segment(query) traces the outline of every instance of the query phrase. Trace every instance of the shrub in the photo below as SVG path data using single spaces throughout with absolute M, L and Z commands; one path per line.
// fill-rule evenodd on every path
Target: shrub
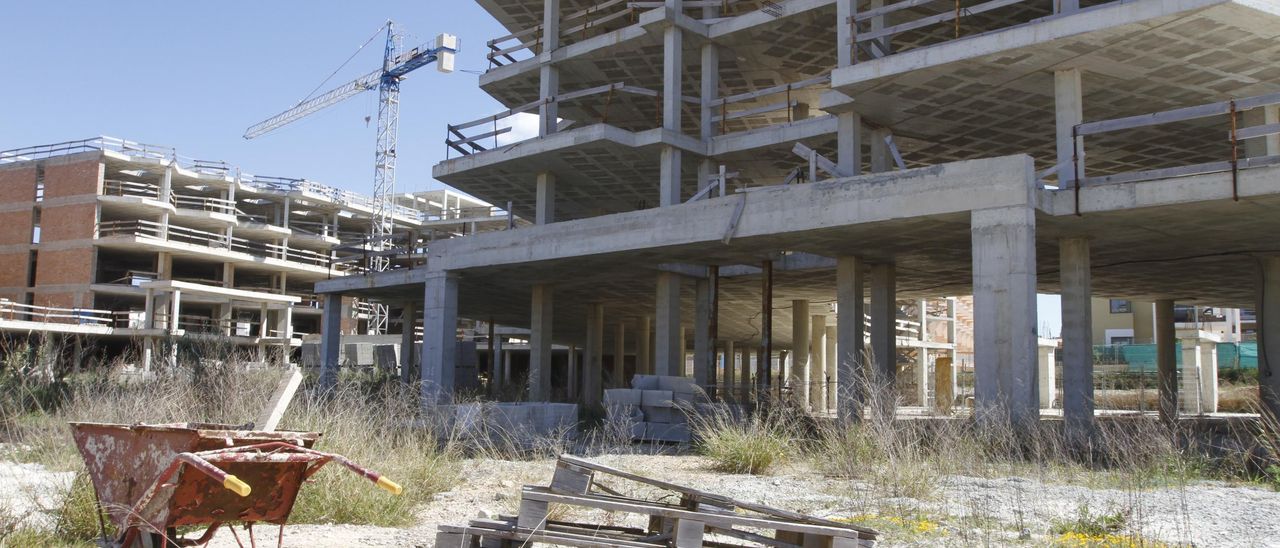
M 786 416 L 781 410 L 758 413 L 744 420 L 736 419 L 730 411 L 721 411 L 703 415 L 692 415 L 690 419 L 691 428 L 696 440 L 695 447 L 699 453 L 711 459 L 713 469 L 727 473 L 760 475 L 766 473 L 786 459 L 796 444 L 798 426 L 795 420 Z

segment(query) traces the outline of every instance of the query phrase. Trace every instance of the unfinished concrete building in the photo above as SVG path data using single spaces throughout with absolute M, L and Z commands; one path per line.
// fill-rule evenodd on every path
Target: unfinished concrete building
M 320 333 L 321 303 L 313 292 L 313 283 L 361 271 L 365 263 L 372 202 L 369 197 L 306 180 L 249 175 L 224 162 L 193 159 L 176 153 L 175 149 L 104 137 L 0 152 L 0 206 L 3 217 L 0 245 L 0 331 L 17 334 L 46 333 L 88 336 L 105 347 L 119 349 L 141 340 L 143 366 L 150 366 L 154 342 L 177 337 L 223 341 L 237 346 L 280 349 L 277 356 L 287 360 L 306 335 Z M 421 262 L 425 242 L 509 225 L 506 213 L 452 191 L 440 190 L 396 196 L 395 222 L 404 249 L 393 258 L 397 266 L 408 269 Z M 375 303 L 348 299 L 334 307 L 341 320 L 335 328 L 349 334 L 377 331 Z M 398 324 L 400 310 L 397 306 L 383 320 Z
M 1179 381 L 1174 370 L 1174 303 L 1257 308 L 1263 346 L 1279 347 L 1280 303 L 1280 142 L 1280 66 L 1280 2 L 1247 0 L 902 0 L 654 1 L 478 0 L 511 34 L 490 42 L 492 64 L 479 86 L 510 110 L 448 127 L 451 158 L 435 166 L 435 177 L 483 200 L 506 202 L 535 225 L 457 238 L 431 245 L 424 268 L 320 282 L 317 292 L 424 303 L 421 387 L 426 404 L 449 401 L 455 384 L 455 334 L 459 317 L 529 328 L 528 401 L 573 398 L 595 406 L 605 377 L 617 383 L 633 371 L 684 375 L 684 351 L 692 352 L 695 381 L 710 389 L 720 371 L 747 380 L 759 393 L 783 387 L 814 404 L 815 380 L 830 375 L 842 416 L 866 413 L 867 383 L 881 396 L 898 386 L 901 301 L 972 294 L 976 407 L 1016 422 L 1035 419 L 1043 406 L 1036 291 L 1063 294 L 1063 411 L 1071 425 L 1093 421 L 1090 300 L 1094 296 L 1155 302 L 1163 416 L 1175 416 Z M 539 115 L 538 137 L 498 147 L 503 117 L 526 112 Z M 325 323 L 324 363 L 335 365 L 335 321 Z M 1274 407 L 1279 378 L 1263 365 L 1263 397 Z M 564 364 L 552 358 L 553 345 L 577 347 Z M 931 321 L 946 305 L 918 307 Z M 736 367 L 715 367 L 717 352 L 727 355 Z M 622 366 L 606 369 L 603 356 L 612 352 Z

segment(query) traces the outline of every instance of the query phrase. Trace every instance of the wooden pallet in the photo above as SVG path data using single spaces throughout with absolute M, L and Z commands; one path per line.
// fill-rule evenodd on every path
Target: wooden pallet
M 611 546 L 638 548 L 675 546 L 679 548 L 703 546 L 717 547 L 834 548 L 873 547 L 879 534 L 874 530 L 735 499 L 630 473 L 564 454 L 558 460 L 550 487 L 524 486 L 518 515 L 495 520 L 474 520 L 467 526 L 440 526 L 436 546 L 450 547 L 502 548 L 538 544 L 595 548 Z M 609 526 L 558 521 L 548 518 L 551 504 L 646 516 L 649 524 L 644 528 Z M 627 497 L 598 481 L 597 475 L 633 482 L 671 493 L 659 500 L 679 500 L 673 503 Z

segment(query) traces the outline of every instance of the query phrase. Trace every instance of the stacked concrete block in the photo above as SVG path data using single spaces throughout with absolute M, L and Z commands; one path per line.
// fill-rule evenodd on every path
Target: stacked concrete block
M 440 406 L 436 409 L 442 438 L 448 434 L 464 439 L 487 439 L 500 442 L 508 442 L 523 447 L 533 447 L 541 440 L 575 435 L 578 416 L 578 405 L 562 403 L 519 402 L 515 403 L 471 403 Z
M 348 343 L 344 345 L 341 361 L 344 365 L 353 366 L 374 366 L 374 345 L 369 343 Z
M 692 379 L 684 377 L 645 375 L 635 375 L 632 381 L 632 388 L 606 390 L 604 401 L 611 422 L 630 425 L 633 440 L 683 442 L 688 442 L 691 438 L 686 414 L 695 410 L 697 405 L 705 403 L 705 395 L 694 383 Z
M 384 344 L 374 345 L 374 361 L 378 368 L 387 371 L 395 371 L 398 366 L 398 345 Z

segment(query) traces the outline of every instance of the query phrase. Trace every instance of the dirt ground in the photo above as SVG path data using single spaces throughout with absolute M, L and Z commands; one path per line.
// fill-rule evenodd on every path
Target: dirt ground
M 709 471 L 707 460 L 694 456 L 650 455 L 605 455 L 594 459 L 614 467 L 742 499 L 831 518 L 854 518 L 883 531 L 881 546 L 1046 545 L 1056 539 L 1049 531 L 1053 521 L 1074 518 L 1082 505 L 1094 513 L 1123 512 L 1130 526 L 1144 537 L 1176 545 L 1211 546 L 1280 546 L 1280 493 L 1257 486 L 1204 481 L 1177 488 L 1147 490 L 1087 487 L 1020 477 L 977 478 L 958 476 L 944 477 L 929 492 L 893 497 L 858 481 L 827 478 L 800 464 L 767 476 L 731 475 Z M 516 513 L 521 485 L 549 483 L 554 463 L 549 459 L 533 461 L 466 460 L 460 464 L 463 481 L 419 510 L 417 525 L 402 529 L 344 525 L 289 525 L 285 531 L 285 546 L 314 547 L 433 547 L 436 527 L 443 523 L 462 524 L 474 517 Z M 55 474 L 30 464 L 0 463 L 0 490 L 13 505 L 32 491 L 46 492 L 68 483 L 70 474 Z M 563 513 L 560 518 L 612 524 L 633 523 L 626 515 Z M 254 532 L 259 546 L 276 546 L 277 527 L 260 525 Z M 224 529 L 209 546 L 216 548 L 238 548 L 234 536 Z M 24 506 L 34 520 L 42 519 L 35 507 Z M 247 544 L 247 533 L 239 530 L 240 540 Z

